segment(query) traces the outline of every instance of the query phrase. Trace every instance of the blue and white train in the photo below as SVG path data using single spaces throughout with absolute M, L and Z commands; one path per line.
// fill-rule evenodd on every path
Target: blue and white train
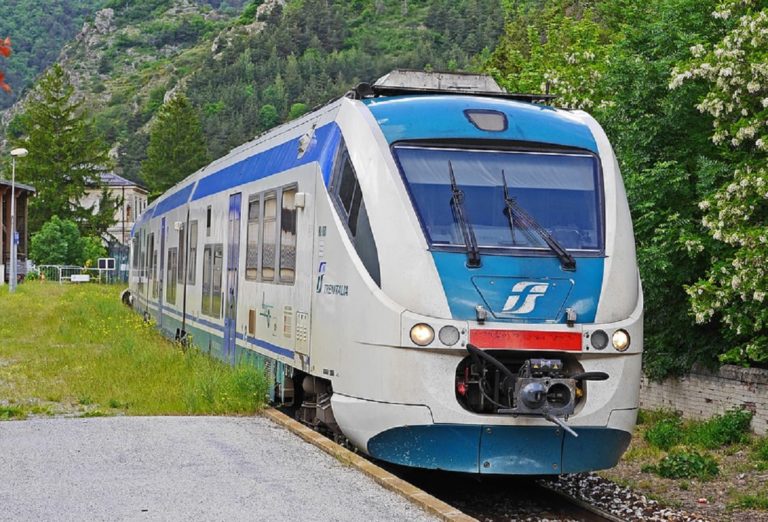
M 396 71 L 372 85 L 362 84 L 344 97 L 254 139 L 188 177 L 155 201 L 133 228 L 129 300 L 135 309 L 153 319 L 167 335 L 191 340 L 199 348 L 233 363 L 246 362 L 262 365 L 273 379 L 272 400 L 293 406 L 300 420 L 341 433 L 361 450 L 378 459 L 407 466 L 473 473 L 542 475 L 578 472 L 613 467 L 627 447 L 637 414 L 643 338 L 643 302 L 629 208 L 616 159 L 604 131 L 588 113 L 548 108 L 545 96 L 507 95 L 487 77 Z

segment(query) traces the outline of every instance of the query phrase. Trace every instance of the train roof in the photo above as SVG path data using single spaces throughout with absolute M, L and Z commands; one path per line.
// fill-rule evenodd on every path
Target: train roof
M 368 98 L 363 101 L 377 121 L 389 143 L 408 140 L 474 139 L 528 142 L 583 149 L 597 153 L 597 144 L 588 126 L 581 118 L 570 112 L 542 105 L 507 99 L 442 94 L 438 95 L 412 95 Z M 498 115 L 504 122 L 493 130 L 487 130 L 473 121 L 473 115 Z
M 184 179 L 150 205 L 135 226 L 155 215 L 162 214 L 197 197 L 198 191 L 212 193 L 234 181 L 223 179 L 241 177 L 235 167 L 246 162 L 257 150 L 284 147 L 296 139 L 295 133 L 324 125 L 338 109 L 345 98 L 360 100 L 373 115 L 389 143 L 411 140 L 474 139 L 528 142 L 587 150 L 597 153 L 597 144 L 587 124 L 572 112 L 544 105 L 555 97 L 545 94 L 510 94 L 497 85 L 490 76 L 473 74 L 395 70 L 381 78 L 374 85 L 360 84 L 345 96 L 297 119 L 274 128 L 235 149 Z M 503 114 L 504 126 L 492 131 L 479 127 L 472 114 Z

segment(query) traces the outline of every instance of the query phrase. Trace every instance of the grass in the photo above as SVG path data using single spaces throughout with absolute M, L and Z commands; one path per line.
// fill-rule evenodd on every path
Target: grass
M 6 287 L 0 287 L 0 405 L 0 419 L 19 419 L 30 415 L 66 413 L 87 416 L 124 414 L 133 415 L 154 415 L 251 414 L 264 407 L 268 383 L 262 371 L 250 366 L 231 367 L 194 350 L 182 351 L 178 346 L 162 337 L 154 327 L 120 303 L 119 294 L 122 288 L 96 285 L 61 285 L 49 283 L 28 282 L 19 286 L 16 293 L 9 294 Z

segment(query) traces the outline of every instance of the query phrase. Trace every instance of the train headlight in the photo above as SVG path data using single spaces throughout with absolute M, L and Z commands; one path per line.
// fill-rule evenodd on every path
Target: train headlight
M 629 348 L 630 344 L 630 338 L 629 333 L 622 329 L 614 331 L 612 338 L 612 343 L 615 349 L 621 352 L 625 351 Z
M 458 342 L 460 338 L 460 334 L 458 329 L 454 326 L 450 325 L 447 325 L 440 328 L 438 336 L 441 343 L 447 346 L 453 346 Z
M 608 345 L 609 339 L 607 333 L 603 330 L 597 330 L 592 333 L 590 337 L 591 345 L 597 350 L 603 350 Z
M 420 323 L 413 326 L 410 331 L 410 338 L 416 345 L 423 346 L 429 345 L 434 340 L 435 334 L 434 329 L 426 323 Z

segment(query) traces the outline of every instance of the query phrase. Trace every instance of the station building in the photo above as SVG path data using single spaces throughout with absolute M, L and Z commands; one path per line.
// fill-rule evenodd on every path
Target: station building
M 111 172 L 100 173 L 100 186 L 88 189 L 84 197 L 80 202 L 81 206 L 97 210 L 102 194 L 102 187 L 106 188 L 112 197 L 117 197 L 122 201 L 122 205 L 117 209 L 114 218 L 116 222 L 108 230 L 109 238 L 105 238 L 106 243 L 110 244 L 116 242 L 123 246 L 128 245 L 132 228 L 138 216 L 146 209 L 148 202 L 148 190 L 134 181 L 129 180 Z
M 7 282 L 10 273 L 11 251 L 11 209 L 12 187 L 11 181 L 0 179 L 0 228 L 1 232 L 0 237 L 0 284 Z M 17 273 L 21 276 L 26 274 L 28 251 L 29 246 L 27 225 L 28 221 L 28 200 L 35 192 L 35 188 L 16 182 L 15 190 L 16 205 L 15 209 L 16 219 L 16 228 L 19 240 L 17 251 Z

